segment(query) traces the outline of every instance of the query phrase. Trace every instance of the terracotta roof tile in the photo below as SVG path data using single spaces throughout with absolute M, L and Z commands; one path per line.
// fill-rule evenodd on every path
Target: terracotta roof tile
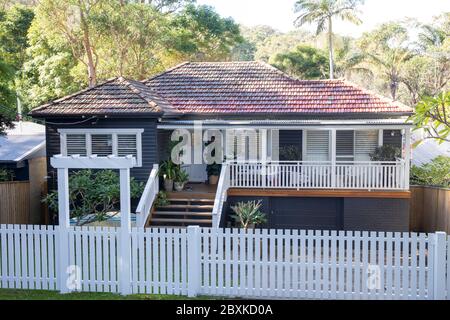
M 104 114 L 106 115 L 132 113 L 145 114 L 152 114 L 159 113 L 167 107 L 166 102 L 155 94 L 151 89 L 140 82 L 121 78 L 113 78 L 92 88 L 86 89 L 69 96 L 59 99 L 35 109 L 30 114 L 36 116 L 67 115 L 93 115 Z
M 329 113 L 333 114 L 342 113 L 411 113 L 412 109 L 402 104 L 377 95 L 343 80 L 301 80 L 292 78 L 271 66 L 261 62 L 234 62 L 210 63 L 201 62 L 197 63 L 184 63 L 144 82 L 177 111 L 186 114 L 193 113 L 222 114 L 257 113 Z

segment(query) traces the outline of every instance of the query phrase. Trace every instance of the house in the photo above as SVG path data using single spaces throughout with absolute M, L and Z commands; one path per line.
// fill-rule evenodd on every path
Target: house
M 231 207 L 239 201 L 262 200 L 262 210 L 269 216 L 266 226 L 274 228 L 353 230 L 409 231 L 409 181 L 411 124 L 406 121 L 412 113 L 412 108 L 377 95 L 344 80 L 301 80 L 293 78 L 262 62 L 187 62 L 142 82 L 116 77 L 94 87 L 54 101 L 32 111 L 32 116 L 46 121 L 47 156 L 99 157 L 131 155 L 136 158 L 136 167 L 131 170 L 131 176 L 148 184 L 137 210 L 151 226 L 200 224 L 210 226 L 231 226 Z M 226 161 L 222 165 L 218 186 L 206 184 L 206 165 L 195 150 L 188 153 L 193 162 L 185 161 L 183 167 L 189 173 L 191 184 L 185 192 L 169 193 L 170 205 L 161 207 L 151 207 L 161 181 L 150 177 L 154 165 L 169 157 L 170 136 L 176 130 L 190 133 L 194 146 L 202 148 L 206 140 L 195 134 L 200 126 L 202 131 L 214 132 L 220 136 Z M 377 147 L 391 145 L 401 150 L 401 156 L 391 161 L 371 161 Z M 232 157 L 236 150 L 243 151 L 244 156 Z
M 2 223 L 11 223 L 15 222 L 22 223 L 40 223 L 42 218 L 41 207 L 41 194 L 44 189 L 47 174 L 46 155 L 45 126 L 36 123 L 24 121 L 13 122 L 14 128 L 6 130 L 6 134 L 0 137 L 0 169 L 5 169 L 12 173 L 13 180 L 14 182 L 26 184 L 29 201 L 25 209 L 26 213 L 18 220 L 6 218 L 0 208 L 0 218 L 3 217 Z M 2 203 L 2 208 L 6 209 L 5 199 Z

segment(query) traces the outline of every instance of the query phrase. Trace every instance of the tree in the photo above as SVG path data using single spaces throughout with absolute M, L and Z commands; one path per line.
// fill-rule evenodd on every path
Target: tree
M 12 70 L 10 66 L 9 66 L 0 59 L 0 135 L 4 134 L 6 129 L 12 127 L 12 122 L 14 118 L 14 110 L 12 106 L 14 102 L 14 95 L 11 89 L 11 78 Z
M 21 98 L 25 109 L 30 110 L 40 105 L 56 98 L 70 94 L 79 90 L 87 84 L 86 75 L 84 65 L 80 66 L 77 60 L 72 56 L 72 52 L 65 39 L 61 37 L 56 37 L 42 31 L 40 23 L 37 20 L 33 22 L 28 35 L 29 47 L 26 51 L 27 60 L 24 64 L 20 73 L 17 74 L 15 81 L 18 94 Z
M 393 100 L 397 100 L 397 95 L 401 79 L 401 73 L 404 66 L 415 54 L 409 48 L 410 43 L 408 31 L 406 27 L 399 23 L 391 22 L 382 25 L 373 31 L 365 34 L 359 39 L 358 44 L 361 51 L 362 65 L 371 70 L 373 74 L 383 79 L 389 88 L 390 94 Z
M 180 58 L 192 60 L 225 60 L 231 58 L 231 51 L 235 45 L 241 43 L 243 39 L 240 33 L 239 25 L 235 23 L 232 18 L 222 18 L 211 6 L 199 6 L 189 5 L 179 13 L 174 19 L 171 25 L 173 32 L 173 37 L 168 45 L 172 50 L 172 52 L 176 51 L 180 54 Z
M 145 78 L 154 72 L 156 67 L 161 64 L 159 53 L 165 50 L 166 35 L 169 34 L 167 19 L 157 10 L 153 7 L 149 5 L 137 4 L 121 4 L 119 1 L 113 0 L 104 5 L 101 10 L 92 17 L 93 25 L 102 38 L 98 51 L 100 56 L 99 67 L 100 77 L 105 78 L 115 75 L 124 76 L 140 80 Z
M 316 23 L 317 25 L 316 34 L 321 34 L 327 27 L 328 33 L 329 59 L 330 71 L 330 78 L 334 79 L 334 64 L 333 41 L 333 19 L 336 17 L 342 20 L 351 22 L 355 24 L 360 24 L 361 22 L 357 15 L 357 7 L 365 1 L 363 0 L 298 0 L 295 4 L 295 12 L 300 14 L 295 21 L 296 26 L 301 26 L 307 23 Z
M 25 61 L 26 57 L 25 53 L 27 46 L 28 48 L 27 34 L 32 22 L 34 15 L 32 10 L 22 5 L 14 5 L 1 15 L 0 13 L 0 54 L 5 62 L 7 63 L 16 70 L 20 69 Z
M 436 139 L 441 143 L 445 141 L 450 142 L 450 91 L 439 94 L 435 97 L 424 97 L 415 108 L 415 114 L 411 118 L 417 129 L 424 129 L 428 136 L 428 138 Z
M 328 76 L 329 69 L 328 68 L 328 63 L 326 55 L 321 51 L 309 46 L 298 46 L 295 50 L 282 54 L 278 54 L 270 60 L 271 64 L 281 70 L 291 75 L 297 76 L 302 79 L 320 79 Z
M 71 50 L 74 58 L 85 66 L 88 77 L 88 83 L 90 87 L 95 86 L 97 82 L 97 68 L 99 61 L 97 50 L 101 40 L 92 25 L 92 19 L 95 14 L 108 0 L 42 0 L 37 7 L 36 12 L 36 18 L 39 22 L 41 30 L 47 30 L 57 36 L 63 37 Z

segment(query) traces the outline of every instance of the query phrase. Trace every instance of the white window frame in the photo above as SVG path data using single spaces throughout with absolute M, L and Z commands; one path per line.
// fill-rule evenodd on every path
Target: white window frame
M 91 135 L 96 134 L 108 134 L 112 135 L 113 148 L 113 155 L 118 157 L 118 135 L 136 135 L 136 142 L 137 152 L 136 167 L 142 167 L 142 134 L 144 131 L 144 129 L 119 129 L 110 128 L 106 129 L 58 129 L 58 133 L 60 134 L 60 151 L 63 156 L 67 156 L 67 140 L 66 138 L 67 134 L 86 134 L 86 144 L 87 156 L 92 155 L 92 150 Z

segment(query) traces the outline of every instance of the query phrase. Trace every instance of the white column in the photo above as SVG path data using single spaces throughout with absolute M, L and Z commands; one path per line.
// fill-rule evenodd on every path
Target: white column
M 405 189 L 409 190 L 410 186 L 410 174 L 411 154 L 411 130 L 412 129 L 409 128 L 405 129 L 405 138 L 404 142 L 405 144 L 404 148 L 405 152 L 405 159 L 404 157 L 405 163 L 405 168 L 404 173 L 405 171 L 405 178 L 404 176 L 405 182 Z
M 383 129 L 379 129 L 378 132 L 378 146 L 381 147 L 382 147 L 384 143 L 383 139 L 384 141 L 384 135 L 383 137 L 384 132 Z
M 67 168 L 58 168 L 57 171 L 58 193 L 58 209 L 59 231 L 59 239 L 58 243 L 59 249 L 59 289 L 61 293 L 66 293 L 70 292 L 67 281 L 68 277 L 69 257 L 68 232 L 70 225 L 69 189 L 68 170 Z
M 121 216 L 120 239 L 119 271 L 120 287 L 120 294 L 127 295 L 131 293 L 131 273 L 130 264 L 131 256 L 130 243 L 131 225 L 130 216 L 131 212 L 130 193 L 130 169 L 120 169 L 120 210 Z
M 336 129 L 332 129 L 331 132 L 331 187 L 334 188 L 336 187 Z

